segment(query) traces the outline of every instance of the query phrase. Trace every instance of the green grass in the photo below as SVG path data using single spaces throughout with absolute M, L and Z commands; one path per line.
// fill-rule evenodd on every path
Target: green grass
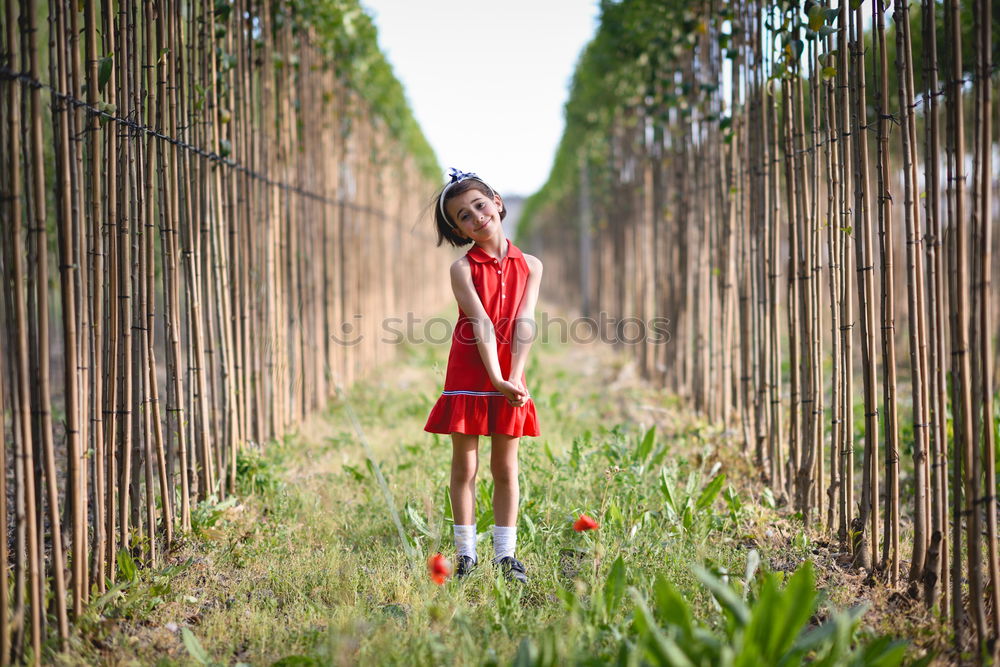
M 781 583 L 809 554 L 810 540 L 798 533 L 781 542 L 765 538 L 779 517 L 754 499 L 758 490 L 726 479 L 741 476 L 741 462 L 722 432 L 677 409 L 672 399 L 630 378 L 627 367 L 605 349 L 537 346 L 526 377 L 537 402 L 543 436 L 522 440 L 518 552 L 532 580 L 524 589 L 506 583 L 490 568 L 488 439 L 482 439 L 477 509 L 480 566 L 468 580 L 437 586 L 429 580 L 425 559 L 435 552 L 453 556 L 448 495 L 450 439 L 421 431 L 442 380 L 447 347 L 404 348 L 398 361 L 350 389 L 346 402 L 336 402 L 292 436 L 241 456 L 238 468 L 242 499 L 198 507 L 194 534 L 170 554 L 168 569 L 139 570 L 131 583 L 90 609 L 70 652 L 58 661 L 87 664 L 112 658 L 119 664 L 464 664 L 636 663 L 673 664 L 671 644 L 693 652 L 694 664 L 708 659 L 715 647 L 758 664 L 769 654 L 757 626 L 781 625 L 784 607 L 809 608 L 783 649 L 826 617 L 843 619 L 827 644 L 811 646 L 789 665 L 809 654 L 839 665 L 866 650 L 901 653 L 898 645 L 857 642 L 858 614 L 835 616 L 821 596 L 788 603 Z M 407 544 L 405 550 L 347 412 L 355 411 L 398 508 Z M 597 518 L 599 530 L 577 534 L 570 526 L 581 512 Z M 727 598 L 726 589 L 747 607 L 751 626 Z

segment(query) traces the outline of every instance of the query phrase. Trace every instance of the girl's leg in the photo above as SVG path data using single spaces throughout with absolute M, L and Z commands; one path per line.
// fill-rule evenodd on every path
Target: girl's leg
M 458 525 L 469 525 L 474 523 L 475 481 L 478 465 L 478 450 L 479 436 L 456 433 L 452 433 L 453 451 L 451 469 L 450 494 L 452 505 L 454 523 Z
M 517 457 L 519 438 L 503 434 L 491 434 L 491 470 L 494 482 L 494 490 L 493 501 L 495 526 L 510 527 L 516 526 L 516 518 L 519 498 L 518 467 Z

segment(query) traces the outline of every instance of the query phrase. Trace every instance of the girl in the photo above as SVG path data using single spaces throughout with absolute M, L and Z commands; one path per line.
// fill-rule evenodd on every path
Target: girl
M 516 538 L 516 518 L 519 496 L 517 455 L 520 436 L 538 436 L 537 412 L 525 386 L 524 370 L 534 334 L 534 313 L 542 272 L 542 263 L 535 257 L 523 253 L 506 238 L 501 222 L 507 214 L 501 197 L 477 175 L 451 169 L 451 180 L 441 189 L 434 207 L 439 246 L 446 241 L 457 248 L 472 243 L 473 247 L 450 267 L 451 284 L 459 307 L 459 317 L 453 335 L 444 388 L 424 427 L 427 432 L 451 434 L 453 445 L 450 488 L 457 555 L 456 577 L 465 577 L 477 564 L 474 507 L 479 435 L 491 436 L 491 470 L 494 480 L 494 561 L 508 579 L 527 583 L 524 565 L 514 557 Z

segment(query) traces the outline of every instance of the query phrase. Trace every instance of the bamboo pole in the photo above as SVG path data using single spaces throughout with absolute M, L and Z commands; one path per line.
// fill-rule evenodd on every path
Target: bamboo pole
M 38 399 L 37 425 L 41 434 L 45 483 L 51 546 L 52 603 L 61 642 L 69 638 L 64 567 L 65 555 L 63 550 L 55 449 L 52 419 L 49 335 L 47 214 L 46 204 L 41 101 L 39 88 L 32 88 L 30 95 L 31 123 L 30 129 L 32 226 L 31 230 L 35 243 L 35 289 L 34 298 L 37 338 L 34 342 L 35 356 L 38 372 L 36 387 Z M 29 75 L 38 78 L 38 53 L 35 36 L 36 6 L 34 0 L 28 0 Z M 64 347 L 64 355 L 73 355 L 74 366 L 76 360 L 72 342 L 68 340 Z M 45 556 L 39 552 L 39 570 Z M 74 420 L 73 431 L 79 430 Z M 72 317 L 72 313 L 64 313 L 64 317 Z M 62 209 L 62 214 L 68 217 L 68 212 Z
M 872 3 L 873 20 L 876 30 L 875 42 L 878 61 L 878 74 L 874 97 L 877 120 L 877 149 L 876 168 L 878 195 L 878 207 L 877 214 L 881 271 L 881 328 L 882 362 L 885 376 L 883 384 L 883 404 L 885 411 L 885 510 L 883 515 L 882 554 L 879 569 L 888 571 L 891 586 L 896 586 L 899 576 L 899 439 L 895 334 L 895 305 L 892 195 L 890 185 L 890 160 L 888 122 L 889 116 L 888 71 L 885 32 L 885 7 L 881 2 Z
M 878 564 L 878 505 L 876 501 L 879 487 L 878 462 L 878 433 L 877 382 L 875 371 L 874 333 L 874 255 L 871 220 L 868 144 L 864 129 L 867 125 L 865 71 L 863 41 L 861 34 L 862 15 L 860 7 L 853 12 L 851 26 L 852 84 L 851 91 L 851 127 L 854 147 L 855 215 L 854 227 L 859 233 L 859 242 L 855 244 L 857 268 L 857 281 L 865 408 L 865 447 L 860 511 L 853 528 L 855 535 L 854 549 L 856 565 L 870 569 Z
M 974 291 L 978 306 L 976 315 L 979 334 L 979 377 L 981 385 L 978 392 L 981 403 L 981 427 L 977 428 L 977 446 L 984 473 L 984 495 L 974 501 L 985 506 L 985 530 L 987 550 L 986 566 L 989 577 L 990 619 L 990 638 L 995 644 L 1000 637 L 1000 557 L 998 551 L 996 480 L 996 448 L 993 406 L 995 391 L 993 371 L 993 316 L 990 299 L 992 279 L 992 259 L 993 229 L 995 222 L 992 200 L 992 170 L 993 136 L 991 105 L 992 91 L 992 3 L 979 0 L 976 4 L 975 44 L 977 56 L 975 86 L 979 134 L 976 147 L 979 158 L 976 162 L 977 172 L 974 177 L 978 194 L 974 219 L 978 229 L 978 242 L 976 246 L 978 273 Z M 996 660 L 1000 654 L 1000 648 L 994 646 L 992 658 Z M 976 531 L 977 537 L 984 532 L 980 525 Z
M 980 562 L 981 552 L 978 529 L 981 523 L 981 509 L 976 501 L 978 468 L 973 449 L 971 368 L 969 334 L 970 309 L 968 275 L 964 269 L 968 264 L 968 230 L 966 217 L 964 155 L 965 138 L 961 81 L 962 77 L 961 27 L 957 0 L 949 0 L 946 5 L 950 74 L 947 86 L 948 106 L 951 116 L 949 138 L 950 151 L 949 176 L 952 183 L 951 230 L 946 241 L 949 248 L 950 308 L 952 352 L 952 402 L 954 441 L 953 483 L 954 513 L 952 584 L 953 623 L 956 647 L 961 648 L 964 641 L 961 584 L 961 517 L 965 515 L 967 561 L 971 615 L 976 630 L 977 644 L 982 645 L 985 635 L 985 616 Z
M 923 252 L 917 196 L 916 137 L 914 112 L 912 50 L 909 29 L 909 12 L 907 3 L 897 3 L 895 13 L 899 107 L 904 185 L 903 211 L 906 232 L 910 378 L 913 408 L 913 434 L 914 487 L 913 508 L 914 530 L 909 580 L 913 586 L 910 593 L 917 598 L 916 582 L 923 570 L 929 544 L 928 527 L 928 486 L 927 463 L 929 414 L 926 380 L 928 374 L 925 320 Z
M 15 442 L 15 464 L 17 544 L 16 561 L 15 607 L 13 611 L 14 635 L 14 661 L 23 660 L 23 641 L 25 625 L 29 626 L 35 665 L 40 663 L 42 624 L 42 604 L 41 583 L 43 568 L 39 568 L 39 536 L 37 530 L 34 452 L 35 446 L 32 425 L 32 396 L 29 377 L 29 333 L 25 259 L 26 252 L 22 244 L 21 173 L 19 160 L 13 159 L 10 166 L 10 250 L 8 254 L 13 276 L 12 292 L 16 374 L 16 422 L 19 432 Z M 12 156 L 19 156 L 22 104 L 28 105 L 27 96 L 19 96 L 12 83 L 9 94 L 9 138 Z M 13 28 L 17 24 L 12 3 L 8 3 L 7 13 L 8 41 L 11 61 L 15 62 L 19 53 L 18 39 L 14 37 Z M 23 66 L 31 62 L 34 49 L 32 33 L 27 41 L 28 54 L 22 57 Z M 32 195 L 30 185 L 24 192 L 29 201 Z M 25 586 L 28 590 L 28 608 L 25 608 Z M 29 25 L 33 25 L 33 18 L 28 18 Z
M 924 93 L 925 142 L 924 161 L 925 187 L 928 306 L 930 365 L 930 411 L 931 481 L 932 503 L 930 545 L 923 575 L 924 602 L 927 607 L 932 607 L 940 583 L 941 612 L 946 618 L 950 610 L 948 599 L 950 593 L 948 559 L 949 547 L 947 527 L 948 523 L 946 409 L 947 391 L 944 308 L 946 295 L 944 285 L 944 257 L 941 251 L 943 231 L 940 206 L 940 166 L 937 100 L 938 72 L 936 35 L 936 3 L 924 0 L 922 4 L 922 16 L 925 88 Z
M 102 570 L 105 549 L 104 488 L 104 384 L 103 377 L 104 369 L 102 344 L 104 336 L 105 263 L 104 225 L 102 201 L 101 136 L 100 122 L 96 114 L 90 113 L 87 117 L 87 158 L 86 169 L 89 179 L 86 197 L 88 205 L 88 244 L 87 261 L 90 283 L 88 292 L 90 309 L 89 354 L 90 361 L 88 414 L 90 440 L 93 453 L 90 464 L 93 482 L 91 486 L 93 514 L 92 528 L 93 533 L 90 551 L 89 575 L 84 586 L 84 597 L 95 584 L 99 592 L 104 590 L 104 579 Z M 88 3 L 85 8 L 87 104 L 96 108 L 99 93 L 97 3 Z
M 119 388 L 117 380 L 119 372 L 118 350 L 121 346 L 119 286 L 121 279 L 119 257 L 119 187 L 120 177 L 119 156 L 120 140 L 113 124 L 105 133 L 108 145 L 106 152 L 106 195 L 107 211 L 105 228 L 108 275 L 107 342 L 105 348 L 105 381 L 104 394 L 105 436 L 104 506 L 106 550 L 99 582 L 114 581 L 116 576 L 116 563 L 119 538 L 117 531 L 116 489 L 118 469 L 119 425 L 122 415 L 118 412 Z M 117 105 L 119 71 L 122 60 L 116 37 L 117 30 L 116 13 L 111 10 L 112 2 L 105 0 L 101 8 L 104 21 L 105 57 L 110 58 L 112 71 L 103 94 L 109 105 Z
M 12 378 L 11 399 L 13 422 L 13 458 L 15 493 L 15 543 L 14 562 L 15 570 L 14 605 L 8 614 L 9 594 L 7 584 L 8 558 L 7 541 L 1 551 L 3 580 L 0 584 L 0 664 L 11 664 L 12 652 L 18 656 L 25 623 L 24 590 L 26 578 L 30 580 L 31 607 L 29 611 L 33 628 L 40 624 L 40 597 L 34 585 L 35 577 L 30 574 L 37 560 L 37 537 L 33 532 L 35 521 L 31 513 L 34 507 L 31 453 L 30 402 L 26 318 L 24 253 L 22 243 L 23 224 L 21 156 L 21 94 L 17 81 L 4 81 L 6 139 L 5 164 L 5 195 L 2 199 L 4 214 L 4 285 L 10 284 L 10 290 L 5 292 L 5 320 L 9 333 L 4 347 L 8 352 Z M 5 4 L 5 47 L 9 64 L 16 67 L 19 59 L 19 37 L 15 32 L 18 18 L 13 1 Z M 7 502 L 5 473 L 0 516 L 6 536 Z M 40 632 L 33 629 L 32 643 L 36 656 L 40 649 Z M 8 462 L 4 451 L 4 466 Z
M 841 172 L 838 155 L 837 114 L 835 80 L 836 74 L 824 74 L 821 69 L 819 75 L 826 79 L 823 86 L 824 127 L 825 133 L 824 166 L 827 183 L 826 245 L 829 269 L 827 276 L 830 310 L 830 359 L 831 363 L 830 418 L 830 482 L 827 493 L 827 530 L 832 533 L 846 523 L 843 516 L 844 508 L 840 503 L 844 478 L 840 460 L 841 434 L 847 427 L 843 418 L 841 339 L 840 301 L 843 279 L 841 260 L 842 234 L 839 230 L 841 214 L 840 208 Z M 832 52 L 833 36 L 827 36 L 825 40 L 825 50 L 828 55 Z M 828 56 L 824 62 L 832 60 Z

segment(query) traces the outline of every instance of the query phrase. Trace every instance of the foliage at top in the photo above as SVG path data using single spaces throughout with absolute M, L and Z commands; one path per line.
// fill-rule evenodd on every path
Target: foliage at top
M 715 125 L 727 138 L 731 136 L 730 118 L 721 107 L 721 62 L 737 58 L 733 36 L 742 27 L 733 10 L 740 3 L 714 4 L 676 0 L 602 0 L 599 29 L 578 60 L 565 110 L 565 128 L 546 184 L 525 202 L 518 233 L 528 235 L 545 206 L 564 204 L 577 193 L 581 160 L 593 167 L 592 174 L 608 172 L 608 146 L 616 128 L 628 127 L 640 115 L 652 120 L 652 129 L 660 137 L 671 121 L 690 122 L 693 118 Z M 772 52 L 764 55 L 766 76 L 775 79 L 812 75 L 807 62 L 800 62 L 807 42 L 826 38 L 840 31 L 838 2 L 777 0 L 763 9 Z M 915 65 L 915 87 L 924 88 L 922 17 L 918 6 L 911 6 L 910 17 Z M 974 22 L 968 3 L 961 7 L 963 70 L 971 77 L 974 62 L 972 30 Z M 943 12 L 936 12 L 939 67 L 945 63 Z M 837 75 L 834 59 L 821 53 L 819 67 L 824 80 Z M 895 40 L 891 33 L 886 45 L 889 63 L 896 62 Z M 875 81 L 874 61 L 869 54 L 866 64 L 868 81 Z M 889 67 L 889 91 L 896 91 L 896 67 Z M 1000 32 L 1000 12 L 994 12 L 994 33 Z M 1000 57 L 1000 40 L 994 40 L 994 64 Z M 892 11 L 887 16 L 890 34 L 894 28 Z M 864 36 L 870 54 L 870 32 Z M 849 0 L 849 7 L 855 8 L 860 0 Z M 939 72 L 939 87 L 945 80 Z
M 338 78 L 367 101 L 375 115 L 385 123 L 391 134 L 401 142 L 415 159 L 422 173 L 435 181 L 439 180 L 441 169 L 435 154 L 414 117 L 403 88 L 378 45 L 376 27 L 371 17 L 361 6 L 358 0 L 291 0 L 294 30 L 303 30 L 308 26 L 314 30 L 313 41 L 336 71 Z
M 691 114 L 692 106 L 702 101 L 711 87 L 695 90 L 689 79 L 677 74 L 699 38 L 707 32 L 707 24 L 698 3 L 656 0 L 602 0 L 600 24 L 597 33 L 581 55 L 571 85 L 571 92 L 565 108 L 566 125 L 548 180 L 541 190 L 526 201 L 520 228 L 522 234 L 528 231 L 540 207 L 548 202 L 557 201 L 573 191 L 577 183 L 577 165 L 582 150 L 589 161 L 599 162 L 606 151 L 608 135 L 617 116 L 630 109 L 643 108 L 647 114 L 665 119 L 669 109 L 676 108 L 683 114 Z M 720 20 L 729 17 L 726 11 L 715 16 Z

